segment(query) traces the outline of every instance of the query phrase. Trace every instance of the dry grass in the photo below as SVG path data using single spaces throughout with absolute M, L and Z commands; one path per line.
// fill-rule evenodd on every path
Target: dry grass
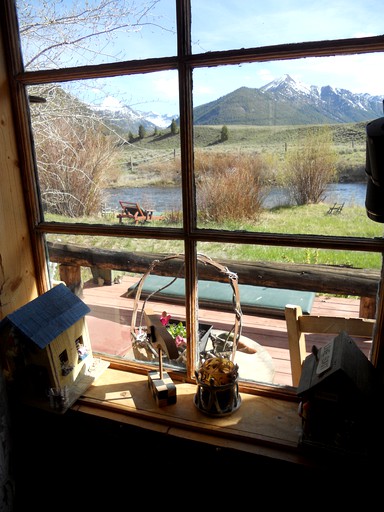
M 262 200 L 266 190 L 263 186 L 265 173 L 265 165 L 261 157 L 248 155 L 225 154 L 217 153 L 212 154 L 200 152 L 196 154 L 195 163 L 197 182 L 197 202 L 200 219 L 206 221 L 224 221 L 248 219 L 257 219 L 260 215 L 262 208 Z

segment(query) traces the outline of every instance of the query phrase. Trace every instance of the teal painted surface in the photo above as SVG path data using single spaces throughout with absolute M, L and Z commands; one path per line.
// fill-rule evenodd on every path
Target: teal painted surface
M 242 307 L 248 307 L 257 309 L 284 313 L 285 304 L 292 304 L 300 306 L 304 314 L 309 314 L 312 308 L 315 296 L 314 292 L 264 287 L 243 284 L 239 284 L 240 302 Z M 154 293 L 153 299 L 182 299 L 185 295 L 185 282 L 183 278 L 177 278 L 173 283 L 170 277 L 154 275 L 150 275 L 145 279 L 141 294 L 142 298 Z M 198 287 L 198 292 L 199 302 L 203 305 L 205 301 L 231 305 L 233 297 L 232 288 L 229 283 L 218 282 L 206 280 L 199 280 Z M 132 285 L 128 290 L 130 295 L 135 293 L 136 285 Z M 169 284 L 166 288 L 162 288 Z

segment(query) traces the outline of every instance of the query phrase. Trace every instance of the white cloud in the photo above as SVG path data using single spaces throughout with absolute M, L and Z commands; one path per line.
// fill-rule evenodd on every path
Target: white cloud
M 153 81 L 154 91 L 156 91 L 160 94 L 163 99 L 170 100 L 177 100 L 178 96 L 178 79 L 176 74 L 169 74 L 166 72 L 164 73 L 159 73 L 155 75 L 157 77 Z

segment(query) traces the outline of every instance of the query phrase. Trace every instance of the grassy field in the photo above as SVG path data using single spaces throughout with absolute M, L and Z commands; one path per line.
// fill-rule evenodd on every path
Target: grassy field
M 304 206 L 275 208 L 270 210 L 264 210 L 257 222 L 237 224 L 233 223 L 213 224 L 205 224 L 198 227 L 232 230 L 242 230 L 258 232 L 283 233 L 297 233 L 345 236 L 368 237 L 383 237 L 383 226 L 368 219 L 364 208 L 356 206 L 344 207 L 341 214 L 335 215 L 327 215 L 328 205 L 322 204 Z M 352 251 L 341 251 L 284 247 L 213 243 L 199 243 L 199 251 L 217 259 L 232 259 L 240 261 L 271 261 L 295 263 L 327 264 L 334 265 L 346 265 L 357 268 L 381 269 L 381 254 Z M 96 237 L 81 235 L 54 235 L 48 234 L 46 239 L 66 243 L 71 243 L 85 246 L 96 246 L 101 248 L 119 251 L 132 251 L 162 253 L 171 253 L 184 252 L 182 242 L 166 240 L 106 237 Z M 177 227 L 168 220 L 152 222 L 154 227 Z M 95 222 L 100 223 L 100 218 L 76 219 L 76 222 Z M 117 220 L 113 216 L 101 218 L 103 223 L 113 223 Z M 70 220 L 51 216 L 46 220 L 59 221 L 57 222 Z M 138 224 L 137 229 L 142 229 Z
M 303 138 L 308 130 L 314 129 L 314 125 L 298 126 L 256 126 L 228 125 L 229 136 L 227 141 L 221 143 L 220 138 L 222 126 L 214 125 L 194 126 L 194 140 L 196 148 L 209 148 L 222 151 L 227 150 L 233 151 L 238 149 L 251 151 L 275 148 L 281 148 L 281 152 L 286 150 L 285 144 L 298 144 Z M 348 123 L 342 124 L 329 125 L 335 145 L 339 147 L 365 150 L 365 129 L 366 123 Z M 130 150 L 136 150 L 138 155 L 144 150 L 166 150 L 171 152 L 175 149 L 179 149 L 179 135 L 171 135 L 167 128 L 161 133 L 155 136 L 148 133 L 144 139 L 138 140 L 129 146 Z

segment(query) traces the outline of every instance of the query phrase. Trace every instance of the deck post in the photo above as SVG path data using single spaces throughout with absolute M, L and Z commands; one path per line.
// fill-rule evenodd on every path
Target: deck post
M 99 278 L 101 280 L 103 285 L 108 285 L 108 286 L 112 285 L 112 269 L 104 268 L 99 268 L 95 266 L 91 266 L 91 270 L 94 284 L 100 284 Z
M 360 303 L 359 316 L 362 318 L 374 319 L 376 316 L 376 298 L 374 297 L 361 297 L 360 299 Z
M 60 280 L 63 281 L 66 285 L 75 295 L 80 296 L 82 295 L 81 267 L 79 266 L 64 264 L 60 264 L 59 269 Z

